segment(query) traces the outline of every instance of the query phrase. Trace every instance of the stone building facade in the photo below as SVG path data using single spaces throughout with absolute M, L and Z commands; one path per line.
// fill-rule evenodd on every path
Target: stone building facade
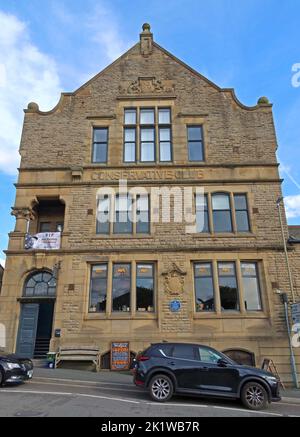
M 277 145 L 271 105 L 266 98 L 261 98 L 256 106 L 248 107 L 239 102 L 232 89 L 222 89 L 185 64 L 154 42 L 149 26 L 144 25 L 139 42 L 112 64 L 73 93 L 63 93 L 57 106 L 49 112 L 41 112 L 37 104 L 31 102 L 26 110 L 20 148 L 21 162 L 13 212 L 16 218 L 16 228 L 10 234 L 4 278 L 0 301 L 0 321 L 6 326 L 8 351 L 26 352 L 36 356 L 65 345 L 98 345 L 103 355 L 104 368 L 111 341 L 129 341 L 131 351 L 135 353 L 156 341 L 179 341 L 204 343 L 259 365 L 264 357 L 273 358 L 285 382 L 291 381 L 288 342 L 279 290 L 290 291 L 276 201 L 282 194 L 276 154 Z M 203 230 L 200 226 L 195 233 L 187 233 L 185 222 L 155 222 L 151 219 L 158 206 L 152 204 L 150 191 L 153 187 L 182 188 L 204 187 L 204 205 L 199 205 L 194 195 L 189 210 L 205 218 Z M 126 180 L 129 188 L 144 187 L 149 194 L 142 198 L 134 195 L 132 212 L 149 217 L 144 224 L 97 224 L 97 191 L 104 187 L 118 188 L 119 180 Z M 26 232 L 32 235 L 43 232 L 61 236 L 60 246 L 52 250 L 38 248 L 24 249 Z M 107 197 L 105 213 L 122 210 L 120 198 L 112 203 Z M 300 285 L 297 281 L 295 288 L 299 300 Z M 296 349 L 298 366 L 300 369 L 300 354 Z M 284 229 L 288 236 L 288 228 L 284 217 Z M 291 254 L 295 246 L 288 246 Z

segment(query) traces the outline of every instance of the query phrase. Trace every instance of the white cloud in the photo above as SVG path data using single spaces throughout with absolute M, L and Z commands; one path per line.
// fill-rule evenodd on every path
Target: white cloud
M 5 266 L 5 259 L 1 259 L 0 257 L 0 266 L 1 264 L 4 268 Z
M 39 49 L 31 39 L 29 25 L 14 15 L 0 11 L 0 171 L 10 174 L 15 174 L 19 161 L 18 151 L 23 121 L 23 110 L 30 101 L 36 101 L 42 110 L 50 110 L 57 104 L 62 90 L 58 66 L 53 58 Z M 122 36 L 122 30 L 115 12 L 109 7 L 100 1 L 87 12 L 79 15 L 66 7 L 62 8 L 60 3 L 54 3 L 55 20 L 52 24 L 50 32 L 55 30 L 57 36 L 57 27 L 66 25 L 66 32 L 71 39 L 78 31 L 78 27 L 86 35 L 86 39 L 90 41 L 90 45 L 81 48 L 83 55 L 88 51 L 99 55 L 98 61 L 81 69 L 75 68 L 76 78 L 80 80 L 79 86 L 92 77 L 91 70 L 94 75 L 109 63 L 113 61 L 134 44 L 128 40 L 127 35 Z M 68 64 L 69 69 L 74 68 Z
M 27 24 L 21 21 L 15 16 L 0 11 L 0 171 L 11 174 L 15 174 L 19 159 L 18 149 L 20 141 L 23 118 L 23 110 L 30 101 L 36 101 L 42 110 L 49 110 L 57 103 L 60 95 L 60 83 L 57 66 L 54 60 L 46 54 L 41 52 L 31 41 Z
M 130 47 L 133 43 L 129 42 L 128 39 L 124 39 L 120 36 L 122 33 L 114 14 L 110 9 L 98 2 L 92 14 L 90 14 L 86 22 L 87 29 L 91 32 L 91 40 L 99 45 L 105 56 L 109 62 L 114 61 Z
M 288 219 L 299 218 L 300 218 L 300 194 L 298 195 L 293 195 L 285 197 L 285 202 L 286 214 Z

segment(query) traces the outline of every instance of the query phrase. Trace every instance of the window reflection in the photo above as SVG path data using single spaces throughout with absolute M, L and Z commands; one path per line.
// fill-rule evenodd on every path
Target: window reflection
M 120 312 L 130 312 L 130 305 L 131 297 L 130 299 L 131 283 L 131 264 L 115 264 L 113 267 L 112 297 L 112 307 L 113 311 Z
M 215 307 L 214 302 L 214 289 L 213 280 L 212 267 L 211 263 L 198 263 L 194 265 L 195 285 L 196 309 L 197 312 L 210 311 L 214 311 Z
M 139 312 L 154 312 L 154 268 L 153 264 L 137 264 L 136 279 L 136 299 L 137 303 L 136 310 Z
M 258 276 L 258 269 L 257 263 L 243 262 L 241 265 L 243 282 L 245 307 L 246 311 L 261 311 L 262 309 L 260 290 Z
M 232 225 L 231 214 L 230 202 L 230 198 L 228 194 L 217 193 L 212 195 L 212 200 L 213 218 L 214 232 L 219 233 L 225 232 L 224 233 L 233 231 Z
M 238 290 L 237 285 L 236 272 L 235 267 L 235 263 L 231 262 L 222 262 L 218 263 L 219 285 L 221 303 L 221 307 L 223 311 L 234 310 L 239 310 Z
M 107 264 L 103 264 L 101 265 L 96 265 L 92 266 L 91 276 L 90 295 L 90 305 L 89 312 L 106 312 L 107 288 Z

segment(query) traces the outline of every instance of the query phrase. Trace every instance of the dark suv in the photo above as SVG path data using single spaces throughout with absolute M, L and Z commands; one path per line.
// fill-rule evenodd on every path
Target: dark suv
M 272 373 L 252 367 L 237 364 L 225 355 L 207 346 L 193 344 L 173 343 L 161 343 L 152 345 L 143 352 L 138 354 L 133 363 L 134 384 L 148 389 L 153 400 L 159 402 L 165 402 L 171 399 L 173 393 L 221 398 L 234 399 L 240 399 L 247 408 L 254 410 L 265 409 L 268 403 L 280 400 L 279 387 L 279 381 Z
M 14 354 L 5 354 L 0 352 L 0 387 L 6 383 L 19 383 L 32 378 L 33 374 L 33 364 L 30 359 L 22 358 Z

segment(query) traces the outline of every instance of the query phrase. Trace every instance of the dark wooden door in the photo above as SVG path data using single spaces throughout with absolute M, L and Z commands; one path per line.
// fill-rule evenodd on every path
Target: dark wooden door
M 34 354 L 34 350 L 35 346 L 37 329 L 39 310 L 39 304 L 22 304 L 21 309 L 19 328 L 17 344 L 17 354 L 24 357 L 32 358 Z

